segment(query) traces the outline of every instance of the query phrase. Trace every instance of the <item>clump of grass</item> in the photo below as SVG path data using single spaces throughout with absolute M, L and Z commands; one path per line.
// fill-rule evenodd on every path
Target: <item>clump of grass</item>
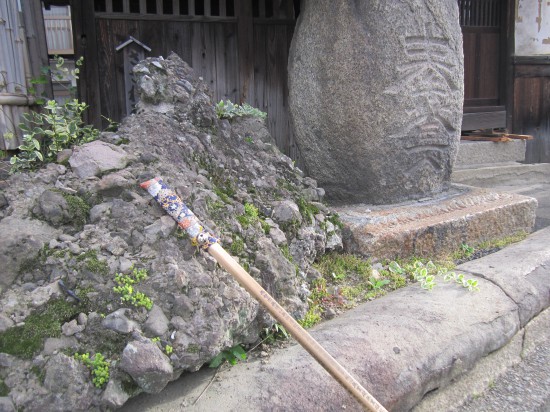
M 24 325 L 11 328 L 1 333 L 0 334 L 0 352 L 6 353 L 23 358 L 31 358 L 37 352 L 42 349 L 44 340 L 49 337 L 59 337 L 61 334 L 61 325 L 73 319 L 81 312 L 86 312 L 86 299 L 81 299 L 82 303 L 75 305 L 62 299 L 57 299 L 51 301 L 37 310 L 26 318 Z
M 340 281 L 351 275 L 355 275 L 362 278 L 368 278 L 371 274 L 372 269 L 369 262 L 352 254 L 342 254 L 334 252 L 323 255 L 313 266 L 326 277 L 324 278 Z
M 245 245 L 243 240 L 240 236 L 236 235 L 235 236 L 229 248 L 230 253 L 235 256 L 239 256 L 243 253 L 245 249 Z
M 251 226 L 260 221 L 258 208 L 252 204 L 246 203 L 244 206 L 244 214 L 237 216 L 237 220 L 241 225 L 245 229 Z
M 77 262 L 83 262 L 84 268 L 93 273 L 98 274 L 106 277 L 109 273 L 109 268 L 108 264 L 104 261 L 99 260 L 96 250 L 91 249 L 81 254 L 76 258 Z
M 300 213 L 303 217 L 310 221 L 314 218 L 314 216 L 320 212 L 318 207 L 311 203 L 307 201 L 302 197 L 298 198 L 297 203 Z
M 0 397 L 3 397 L 8 396 L 8 395 L 10 391 L 9 387 L 7 386 L 2 378 L 0 378 Z
M 71 195 L 66 193 L 62 193 L 69 207 L 69 214 L 73 217 L 72 222 L 74 226 L 80 229 L 86 224 L 88 217 L 90 209 L 90 205 L 80 197 L 75 195 Z
M 518 233 L 500 238 L 483 242 L 477 245 L 477 249 L 489 249 L 496 248 L 500 249 L 505 247 L 511 244 L 516 243 L 525 239 L 528 235 L 528 233 L 524 231 L 517 232 Z

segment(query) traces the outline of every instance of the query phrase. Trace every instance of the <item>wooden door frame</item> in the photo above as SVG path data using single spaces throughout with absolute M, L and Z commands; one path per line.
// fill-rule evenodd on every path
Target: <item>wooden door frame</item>
M 501 10 L 501 27 L 499 39 L 499 62 L 495 63 L 500 66 L 498 86 L 499 104 L 485 107 L 481 106 L 464 106 L 462 128 L 464 130 L 504 127 L 511 131 L 512 124 L 513 108 L 513 79 L 514 75 L 513 70 L 514 34 L 515 1 L 511 0 L 504 0 L 504 4 Z

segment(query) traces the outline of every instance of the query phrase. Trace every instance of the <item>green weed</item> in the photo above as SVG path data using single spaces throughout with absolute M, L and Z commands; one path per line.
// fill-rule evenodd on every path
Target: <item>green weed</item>
M 106 277 L 109 273 L 109 268 L 108 264 L 104 261 L 99 260 L 96 250 L 90 249 L 76 257 L 77 262 L 83 262 L 85 269 L 93 273 L 98 274 Z
M 211 361 L 209 365 L 210 368 L 216 368 L 226 361 L 233 365 L 237 364 L 238 360 L 246 360 L 247 356 L 245 351 L 241 345 L 236 345 L 232 347 L 221 352 L 215 357 Z
M 300 214 L 309 221 L 311 221 L 315 218 L 313 217 L 320 212 L 318 207 L 307 201 L 303 198 L 301 197 L 297 199 L 297 204 L 299 208 Z
M 322 256 L 313 266 L 328 279 L 332 279 L 336 281 L 341 281 L 350 275 L 354 274 L 362 278 L 368 278 L 371 274 L 372 269 L 369 262 L 352 254 L 343 254 L 332 252 Z
M 246 103 L 240 105 L 233 103 L 229 100 L 224 101 L 222 100 L 216 104 L 216 111 L 218 118 L 231 120 L 237 117 L 249 116 L 256 117 L 263 119 L 267 118 L 267 113 L 253 107 Z
M 164 349 L 166 354 L 169 356 L 173 353 L 173 347 L 170 345 L 166 345 Z
M 86 224 L 90 209 L 90 205 L 80 197 L 75 195 L 71 195 L 66 193 L 62 193 L 63 196 L 67 203 L 69 207 L 69 214 L 73 217 L 72 221 L 74 226 L 80 229 Z
M 235 235 L 231 244 L 229 248 L 229 252 L 234 256 L 238 256 L 244 253 L 245 247 L 244 241 L 240 236 L 236 235 Z
M 93 378 L 92 380 L 94 384 L 97 388 L 101 388 L 105 386 L 108 382 L 110 377 L 109 368 L 109 363 L 99 351 L 92 359 L 88 353 L 80 354 L 75 352 L 74 358 L 80 361 L 90 369 Z
M 262 338 L 262 342 L 267 342 L 265 343 L 271 344 L 275 342 L 275 341 L 286 340 L 291 336 L 289 334 L 286 330 L 281 324 L 275 322 L 271 327 L 267 327 L 262 330 L 260 337 Z
M 151 299 L 143 293 L 135 290 L 133 285 L 137 284 L 148 277 L 146 269 L 140 269 L 134 268 L 131 274 L 127 275 L 119 273 L 116 274 L 114 279 L 117 286 L 113 287 L 113 291 L 121 295 L 121 302 L 125 303 L 129 303 L 136 307 L 144 307 L 148 310 L 152 309 L 153 303 Z
M 237 215 L 237 220 L 241 225 L 245 229 L 251 226 L 260 221 L 258 208 L 253 205 L 249 203 L 245 203 L 244 208 L 244 213 L 238 216 Z

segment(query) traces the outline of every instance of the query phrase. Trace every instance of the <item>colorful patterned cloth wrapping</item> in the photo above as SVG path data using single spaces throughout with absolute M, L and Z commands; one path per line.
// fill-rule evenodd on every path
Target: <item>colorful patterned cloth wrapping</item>
M 206 231 L 199 220 L 190 209 L 186 206 L 182 200 L 174 191 L 164 184 L 162 180 L 158 177 L 142 183 L 139 185 L 148 191 L 159 203 L 166 212 L 177 222 L 178 226 L 187 232 L 194 246 L 199 246 L 206 250 L 213 244 L 218 242 L 218 238 Z

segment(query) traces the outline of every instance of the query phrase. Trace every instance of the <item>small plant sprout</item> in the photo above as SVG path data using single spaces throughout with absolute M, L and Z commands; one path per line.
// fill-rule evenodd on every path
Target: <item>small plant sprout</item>
M 453 281 L 462 286 L 466 288 L 470 291 L 479 291 L 478 280 L 472 279 L 466 279 L 464 275 L 462 274 L 458 274 L 458 275 L 454 272 L 450 272 L 445 274 L 444 279 L 446 281 Z
M 216 368 L 226 361 L 232 365 L 236 365 L 239 360 L 246 360 L 247 356 L 245 351 L 241 345 L 236 345 L 232 347 L 221 352 L 215 357 L 212 360 L 209 365 L 210 368 Z
M 121 303 L 129 303 L 136 307 L 144 307 L 148 310 L 152 309 L 153 304 L 152 300 L 143 293 L 135 290 L 133 285 L 134 285 L 147 278 L 147 271 L 144 269 L 140 269 L 134 268 L 131 274 L 127 275 L 119 273 L 116 274 L 114 279 L 117 286 L 113 287 L 113 291 L 121 295 Z
M 101 388 L 105 386 L 109 380 L 110 376 L 109 369 L 109 363 L 99 351 L 92 359 L 88 353 L 80 354 L 75 352 L 74 358 L 82 362 L 86 366 L 90 369 L 93 378 L 93 382 L 96 387 Z
M 460 247 L 461 250 L 467 257 L 472 255 L 474 253 L 475 249 L 472 247 L 464 243 L 462 243 Z
M 381 289 L 386 285 L 390 283 L 390 280 L 386 279 L 375 279 L 377 278 L 371 276 L 370 278 L 369 276 L 369 284 L 371 285 L 372 289 L 376 291 Z
M 172 354 L 173 352 L 173 347 L 170 345 L 166 345 L 164 349 L 166 353 L 168 356 Z
M 262 342 L 273 343 L 278 340 L 287 340 L 290 336 L 284 327 L 280 323 L 276 323 L 269 327 L 264 328 L 261 335 L 263 336 Z
M 415 259 L 412 263 L 404 264 L 403 267 L 394 261 L 390 262 L 387 269 L 394 274 L 403 275 L 407 275 L 419 282 L 421 287 L 427 290 L 431 290 L 436 285 L 435 280 L 436 276 L 442 276 L 445 282 L 454 281 L 471 291 L 478 291 L 478 281 L 474 279 L 465 279 L 463 274 L 457 274 L 454 272 L 449 272 L 447 268 L 437 265 L 430 261 L 424 264 L 421 260 Z

